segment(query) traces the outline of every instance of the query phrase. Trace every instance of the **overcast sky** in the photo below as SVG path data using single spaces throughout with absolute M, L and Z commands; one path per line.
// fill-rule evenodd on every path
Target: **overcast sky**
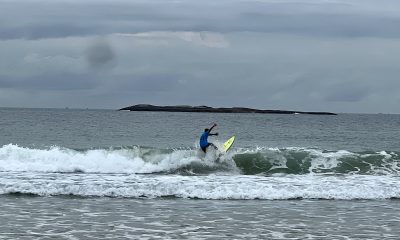
M 100 108 L 115 109 L 141 103 L 160 105 L 202 105 L 231 107 L 236 106 L 270 109 L 367 113 L 400 113 L 400 0 L 176 0 L 69 0 L 0 0 L 0 107 L 43 107 Z

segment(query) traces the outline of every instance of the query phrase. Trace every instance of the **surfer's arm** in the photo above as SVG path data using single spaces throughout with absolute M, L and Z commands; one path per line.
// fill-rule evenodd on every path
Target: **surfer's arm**
M 209 130 L 209 135 L 212 136 L 218 136 L 218 133 L 211 133 L 212 129 L 216 126 L 218 125 L 214 123 L 213 125 Z
M 210 133 L 215 126 L 216 126 L 218 125 L 214 123 L 213 125 L 209 130 L 210 135 L 215 135 Z

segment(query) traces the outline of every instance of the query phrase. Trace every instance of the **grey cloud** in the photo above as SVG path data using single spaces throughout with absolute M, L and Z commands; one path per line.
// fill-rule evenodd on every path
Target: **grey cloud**
M 251 12 L 240 15 L 242 20 L 240 25 L 235 27 L 237 31 L 244 30 L 258 32 L 290 33 L 300 35 L 310 35 L 328 37 L 372 37 L 395 38 L 400 37 L 400 31 L 398 27 L 400 24 L 400 18 L 386 17 L 377 17 L 365 15 L 341 14 L 343 13 L 329 14 L 314 13 L 306 14 L 277 14 L 249 13 Z
M 179 84 L 179 80 L 182 79 L 182 76 L 178 74 L 164 73 L 165 74 L 155 73 L 148 73 L 146 74 L 134 74 L 127 76 L 119 75 L 113 76 L 109 76 L 113 79 L 110 83 L 112 85 L 108 87 L 114 91 L 133 92 L 144 92 L 148 93 L 155 92 L 164 92 L 173 91 Z
M 176 30 L 185 28 L 186 22 L 190 22 L 190 16 L 189 18 L 177 13 L 173 5 L 161 2 L 156 5 L 152 4 L 129 2 L 116 2 L 114 3 L 102 1 L 98 2 L 72 2 L 36 1 L 30 2 L 3 2 L 0 11 L 0 39 L 8 39 L 23 38 L 27 39 L 58 38 L 73 36 L 102 35 L 118 32 L 127 33 L 167 29 L 171 28 Z
M 101 1 L 97 3 L 34 1 L 36 2 L 4 2 L 0 11 L 0 21 L 6 22 L 0 31 L 0 39 L 27 38 L 25 39 L 58 38 L 70 36 L 102 35 L 116 33 L 132 33 L 152 31 L 199 31 L 230 32 L 245 32 L 284 33 L 317 36 L 358 37 L 375 37 L 396 38 L 400 37 L 400 31 L 398 27 L 400 23 L 400 11 L 389 14 L 381 10 L 371 11 L 373 10 L 363 11 L 352 5 L 353 0 L 348 3 L 325 2 L 318 4 L 301 1 L 291 3 L 285 2 L 259 2 L 225 1 L 217 2 L 205 1 L 201 3 L 194 1 L 177 2 L 171 1 L 158 1 L 150 3 L 126 1 L 120 1 L 113 3 Z M 397 6 L 393 1 L 393 7 Z M 385 10 L 390 11 L 389 6 Z
M 174 89 L 174 88 L 178 83 L 179 78 L 180 77 L 172 75 L 165 74 L 161 75 L 157 75 L 139 76 L 132 76 L 133 82 L 133 88 L 137 91 L 168 91 Z
M 99 84 L 99 80 L 94 75 L 88 74 L 77 74 L 65 72 L 60 72 L 56 73 L 50 73 L 38 75 L 33 75 L 26 77 L 20 77 L 0 75 L 0 88 L 16 89 L 25 90 L 39 90 L 43 91 L 54 90 L 61 91 L 82 90 L 93 89 Z
M 345 83 L 334 84 L 334 86 L 330 86 L 328 90 L 327 88 L 327 93 L 325 99 L 326 101 L 337 102 L 359 102 L 365 99 L 369 96 L 370 92 L 367 86 L 360 84 L 356 84 L 352 82 L 348 83 L 349 82 Z
M 142 74 L 135 74 L 127 76 L 121 75 L 104 74 L 98 75 L 91 73 L 77 73 L 60 72 L 56 73 L 48 73 L 24 77 L 20 77 L 0 75 L 0 88 L 7 89 L 33 90 L 46 91 L 58 91 L 91 90 L 98 88 L 96 87 L 106 86 L 106 91 L 121 92 L 145 92 L 149 93 L 154 92 L 173 91 L 179 84 L 179 80 L 182 79 L 182 75 L 167 74 L 169 73 L 161 74 L 154 73 Z
M 306 98 L 317 98 L 321 101 L 332 102 L 358 102 L 362 101 L 368 97 L 370 93 L 370 85 L 376 80 L 368 76 L 360 75 L 358 71 L 346 69 L 343 69 L 337 65 L 329 69 L 324 69 L 324 68 L 312 70 L 298 76 L 295 81 L 291 82 L 285 86 L 285 89 L 280 89 L 280 92 L 292 93 L 296 92 L 299 97 Z
M 8 27 L 4 27 L 0 29 L 0 39 L 7 40 L 16 39 L 20 38 L 32 40 L 44 38 L 63 38 L 71 36 L 83 36 L 87 35 L 100 34 L 101 32 L 96 30 L 96 26 L 79 26 L 78 23 L 73 23 L 69 24 L 65 23 L 56 24 L 58 23 L 48 24 L 41 23 L 36 25 L 29 24 L 12 28 Z

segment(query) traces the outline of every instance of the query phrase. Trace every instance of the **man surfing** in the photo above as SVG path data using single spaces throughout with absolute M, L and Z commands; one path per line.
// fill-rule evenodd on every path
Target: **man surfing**
M 205 154 L 207 149 L 209 146 L 213 146 L 215 149 L 219 149 L 212 143 L 209 143 L 208 140 L 208 136 L 218 136 L 218 133 L 211 133 L 212 129 L 216 126 L 218 125 L 214 123 L 212 127 L 209 129 L 206 128 L 200 138 L 200 146 L 204 153 L 205 151 Z

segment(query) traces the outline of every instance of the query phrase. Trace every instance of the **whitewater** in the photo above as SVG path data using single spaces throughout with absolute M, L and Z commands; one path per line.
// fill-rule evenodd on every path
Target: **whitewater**
M 347 151 L 327 151 L 316 149 L 292 148 L 282 149 L 270 148 L 236 149 L 215 162 L 215 156 L 212 152 L 204 156 L 198 149 L 158 149 L 136 146 L 120 148 L 76 150 L 54 146 L 46 149 L 35 149 L 9 144 L 0 148 L 0 194 L 29 194 L 43 196 L 71 195 L 75 196 L 90 197 L 163 198 L 168 197 L 202 199 L 267 199 L 271 200 L 298 199 L 387 199 L 400 198 L 399 175 L 399 158 L 397 153 L 377 152 L 354 153 Z

